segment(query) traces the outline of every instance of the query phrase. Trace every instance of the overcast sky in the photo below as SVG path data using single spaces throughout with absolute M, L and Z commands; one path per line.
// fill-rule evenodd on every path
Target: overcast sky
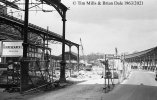
M 77 4 L 75 5 L 72 3 L 75 1 L 87 1 L 85 0 L 61 0 L 63 4 L 64 4 L 68 7 L 70 7 L 68 11 L 67 11 L 66 34 L 66 39 L 68 39 L 79 44 L 80 44 L 80 39 L 81 37 L 84 48 L 84 52 L 85 54 L 96 53 L 101 53 L 110 54 L 115 52 L 115 47 L 117 47 L 119 53 L 126 52 L 127 52 L 131 53 L 135 51 L 139 51 L 151 48 L 157 46 L 157 0 L 140 0 L 143 1 L 143 5 L 137 6 L 139 5 L 134 5 L 130 6 L 122 5 L 82 5 L 82 6 Z M 52 12 L 54 13 L 43 13 L 39 12 L 35 13 L 30 13 L 30 22 L 40 26 L 46 28 L 48 25 L 50 30 L 57 33 L 62 35 L 62 20 L 60 16 L 57 12 L 57 11 Z M 56 48 L 56 46 L 52 46 L 54 53 L 59 51 Z M 113 0 L 95 0 L 98 1 L 109 1 L 111 2 Z M 73 46 L 72 51 L 77 52 L 75 46 L 74 48 Z M 125 0 L 116 0 L 119 1 L 127 1 Z M 58 45 L 59 48 L 62 45 Z M 61 53 L 61 50 L 58 52 Z

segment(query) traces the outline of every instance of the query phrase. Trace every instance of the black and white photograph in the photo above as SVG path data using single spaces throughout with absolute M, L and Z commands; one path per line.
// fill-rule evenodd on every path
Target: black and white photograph
M 157 0 L 0 0 L 0 100 L 157 100 L 157 5 Z

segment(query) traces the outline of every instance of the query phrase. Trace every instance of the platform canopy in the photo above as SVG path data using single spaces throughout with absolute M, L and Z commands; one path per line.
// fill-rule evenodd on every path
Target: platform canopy
M 138 52 L 126 55 L 125 56 L 125 60 L 129 62 L 137 62 L 146 61 L 150 61 L 155 60 L 156 62 L 157 56 L 157 47 L 154 47 L 152 48 Z

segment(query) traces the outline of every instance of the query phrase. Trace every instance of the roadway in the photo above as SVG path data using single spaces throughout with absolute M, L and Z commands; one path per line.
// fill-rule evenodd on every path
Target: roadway
M 134 70 L 129 77 L 129 78 L 124 81 L 120 84 L 116 86 L 113 90 L 108 93 L 104 93 L 103 86 L 103 79 L 96 79 L 87 81 L 79 84 L 62 89 L 45 94 L 33 97 L 34 98 L 30 98 L 27 100 L 157 100 L 157 81 L 155 81 L 155 76 L 154 72 L 150 72 L 141 70 Z
M 13 99 L 16 100 L 16 98 L 22 100 L 157 100 L 157 81 L 155 81 L 155 74 L 156 73 L 147 71 L 139 70 L 135 70 L 133 71 L 132 71 L 128 79 L 124 80 L 121 84 L 117 85 L 116 86 L 113 90 L 107 93 L 105 93 L 103 89 L 104 85 L 104 80 L 99 78 L 95 79 L 91 79 L 87 81 L 79 83 L 75 85 L 70 86 L 60 89 L 52 91 L 47 92 L 37 93 L 30 95 L 20 96 Z
M 132 72 L 131 76 L 116 88 L 110 93 L 105 95 L 103 100 L 157 100 L 157 81 L 155 81 L 155 74 L 154 72 L 150 72 L 141 70 L 136 70 L 138 71 L 132 71 Z

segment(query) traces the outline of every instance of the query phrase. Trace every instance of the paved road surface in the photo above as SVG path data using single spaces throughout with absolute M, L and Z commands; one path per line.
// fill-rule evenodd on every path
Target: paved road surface
M 104 80 L 102 79 L 95 79 L 97 80 L 92 80 L 85 82 L 80 83 L 76 85 L 68 87 L 55 91 L 45 94 L 32 98 L 28 99 L 29 100 L 99 100 L 104 93 L 103 92 Z
M 122 84 L 116 86 L 112 91 L 108 93 L 104 93 L 103 86 L 104 88 L 104 80 L 102 79 L 96 79 L 81 83 L 77 84 L 78 85 L 69 86 L 69 87 L 53 91 L 46 93 L 45 92 L 37 94 L 23 96 L 14 98 L 6 99 L 4 100 L 157 100 L 157 81 L 154 80 L 155 76 L 153 72 L 151 72 L 139 70 L 140 71 L 132 71 L 131 75 L 130 75 L 129 79 L 125 80 Z M 1 97 L 0 99 L 1 100 Z
M 139 70 L 140 71 L 133 71 L 129 79 L 125 81 L 120 85 L 116 88 L 115 89 L 115 90 L 108 94 L 102 97 L 106 98 L 103 100 L 157 100 L 157 81 L 155 81 L 155 74 L 152 72 L 143 71 Z
M 157 83 L 154 79 L 155 76 L 153 72 L 149 72 L 140 70 L 138 71 L 132 71 L 132 73 L 129 78 L 130 79 L 125 80 L 122 84 L 118 85 L 114 90 L 108 93 L 104 93 L 103 89 L 103 82 L 100 80 L 90 81 L 79 84 L 75 86 L 70 87 L 66 89 L 61 89 L 63 90 L 56 91 L 43 95 L 34 98 L 28 99 L 31 100 L 157 100 Z

